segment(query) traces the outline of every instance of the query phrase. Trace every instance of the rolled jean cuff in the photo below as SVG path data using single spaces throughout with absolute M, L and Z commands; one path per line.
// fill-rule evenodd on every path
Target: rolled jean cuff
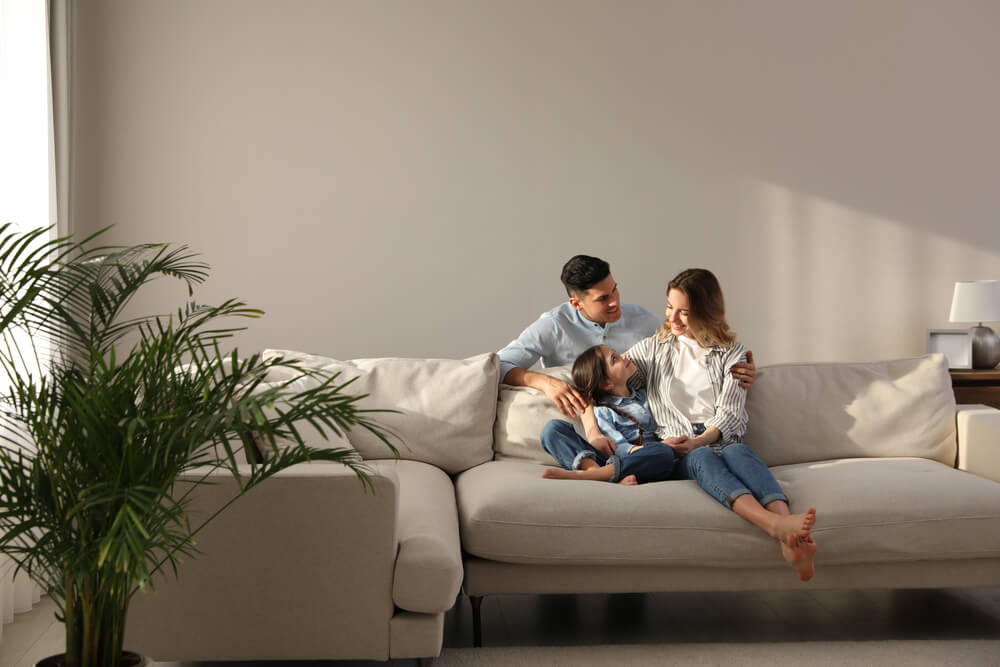
M 744 487 L 743 488 L 737 489 L 730 494 L 728 496 L 725 500 L 725 505 L 731 509 L 736 499 L 744 495 L 751 494 L 751 491 L 750 491 Z
M 621 457 L 616 454 L 610 457 L 609 461 L 613 466 L 613 472 L 612 477 L 608 480 L 611 482 L 616 483 L 621 480 L 622 468 L 622 462 Z
M 596 461 L 596 456 L 593 452 L 589 451 L 580 451 L 574 458 L 572 464 L 572 470 L 579 470 L 583 460 L 588 458 Z
M 761 506 L 765 507 L 772 502 L 780 500 L 785 502 L 786 504 L 790 504 L 786 495 L 782 493 L 772 493 L 765 496 L 759 501 Z

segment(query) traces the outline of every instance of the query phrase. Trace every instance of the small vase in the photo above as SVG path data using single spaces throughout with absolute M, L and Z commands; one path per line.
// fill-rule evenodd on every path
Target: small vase
M 144 656 L 130 651 L 122 651 L 119 667 L 145 667 L 148 663 Z M 47 657 L 36 663 L 34 667 L 65 667 L 65 653 Z

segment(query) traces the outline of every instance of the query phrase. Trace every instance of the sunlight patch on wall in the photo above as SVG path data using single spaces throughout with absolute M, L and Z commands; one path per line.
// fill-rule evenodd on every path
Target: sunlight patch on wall
M 747 288 L 759 290 L 757 313 L 748 319 L 747 334 L 765 343 L 756 347 L 767 352 L 768 363 L 792 361 L 883 359 L 923 354 L 927 328 L 964 328 L 965 324 L 950 324 L 947 320 L 954 281 L 1000 277 L 1000 255 L 899 221 L 879 217 L 832 201 L 766 182 L 752 183 L 750 217 L 760 224 L 760 282 Z

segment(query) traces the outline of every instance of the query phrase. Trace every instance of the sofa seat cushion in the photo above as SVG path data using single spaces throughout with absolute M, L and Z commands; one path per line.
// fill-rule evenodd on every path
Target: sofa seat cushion
M 610 483 L 541 479 L 542 466 L 518 461 L 493 461 L 461 473 L 455 482 L 464 550 L 474 556 L 509 563 L 708 566 L 725 567 L 767 566 L 781 557 L 776 543 L 764 533 L 712 499 L 692 481 L 670 481 L 627 487 Z M 793 512 L 816 506 L 819 516 L 814 532 L 823 563 L 854 563 L 1000 556 L 1000 484 L 924 459 L 856 459 L 784 466 L 771 469 L 792 501 Z
M 438 613 L 446 611 L 453 606 L 461 586 L 463 571 L 457 514 L 453 483 L 447 474 L 435 467 L 424 463 L 404 460 L 385 460 L 372 462 L 383 473 L 390 471 L 396 475 L 399 485 L 399 499 L 397 529 L 398 551 L 394 573 L 392 594 L 395 605 L 403 610 L 425 613 Z
M 821 544 L 823 561 L 834 563 L 859 563 L 967 558 L 994 558 L 1000 556 L 1000 483 L 925 459 L 917 458 L 861 458 L 788 465 L 774 468 L 775 475 L 793 503 L 793 510 L 814 506 L 823 513 L 813 533 Z

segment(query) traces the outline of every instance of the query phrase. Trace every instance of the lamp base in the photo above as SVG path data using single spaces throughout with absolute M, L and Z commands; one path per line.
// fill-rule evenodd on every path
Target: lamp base
M 969 329 L 972 348 L 972 368 L 981 370 L 994 369 L 1000 362 L 1000 338 L 992 328 L 980 324 Z

